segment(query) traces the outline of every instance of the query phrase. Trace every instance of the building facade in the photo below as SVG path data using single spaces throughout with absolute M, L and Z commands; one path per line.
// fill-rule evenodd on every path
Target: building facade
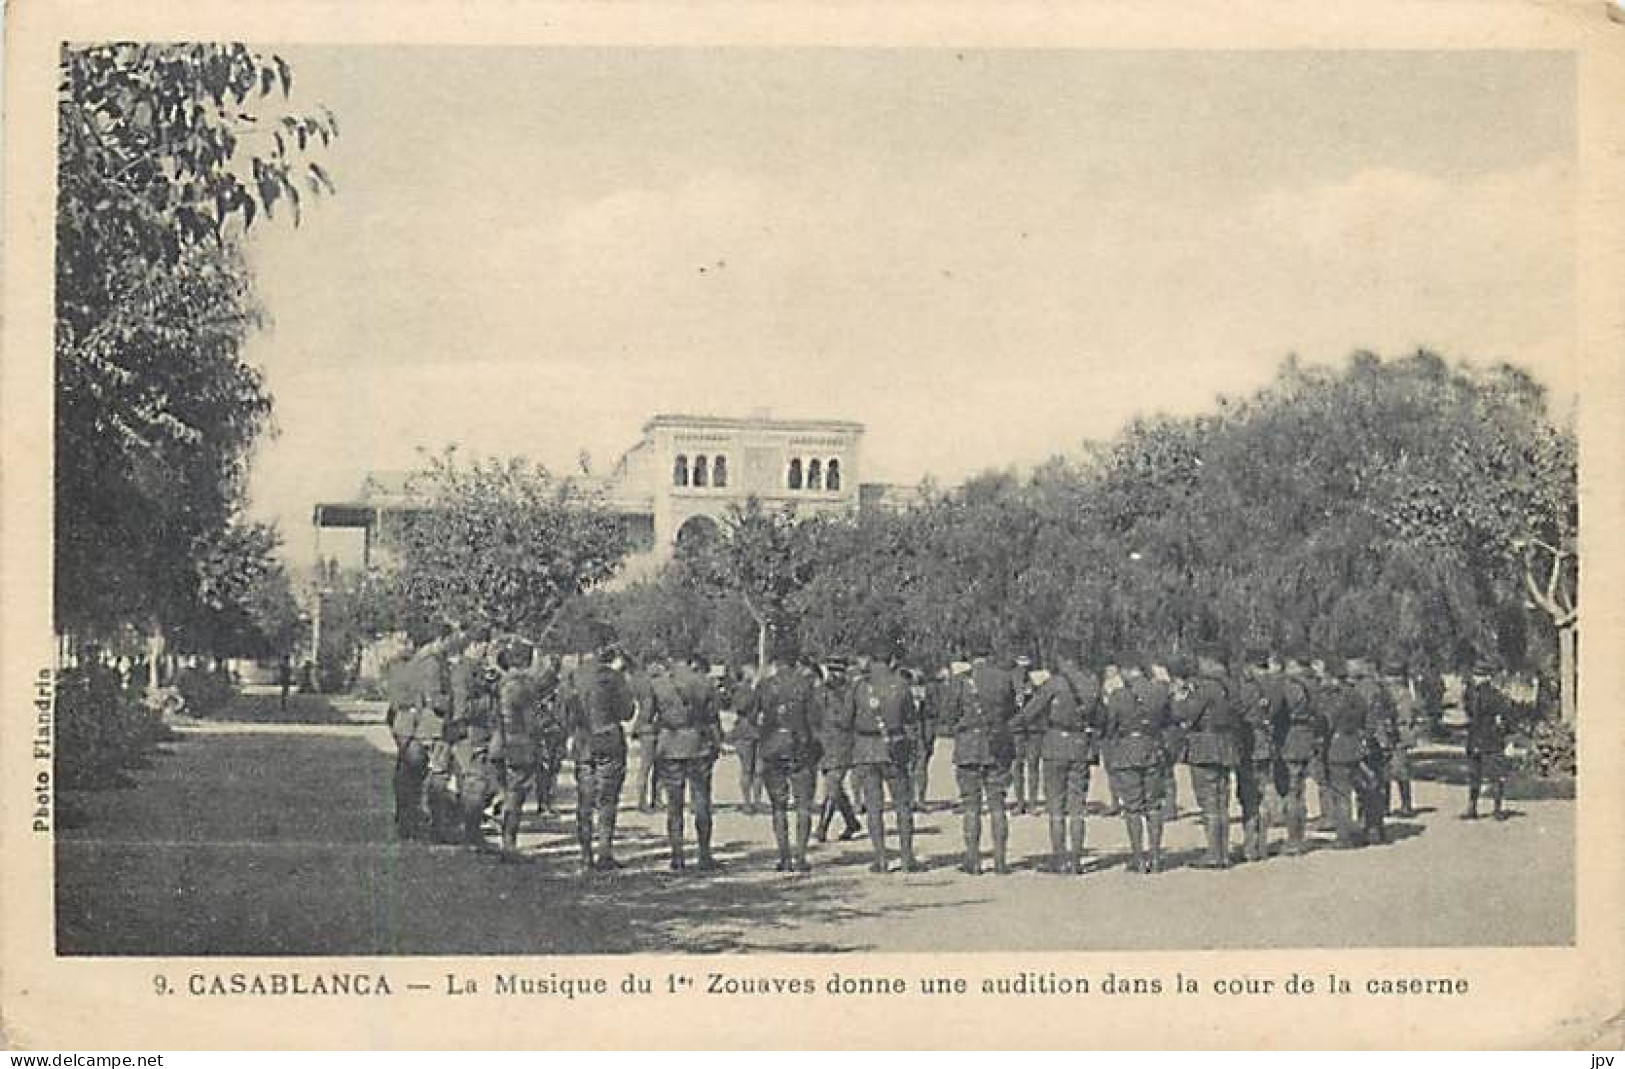
M 667 559 L 679 539 L 726 518 L 728 511 L 754 497 L 770 510 L 792 505 L 800 513 L 854 512 L 860 508 L 893 507 L 909 499 L 908 493 L 882 483 L 863 483 L 863 423 L 823 419 L 774 419 L 764 414 L 740 418 L 659 413 L 644 424 L 640 440 L 623 454 L 606 477 L 586 480 L 608 508 L 627 519 L 636 556 L 629 570 Z M 390 524 L 424 505 L 400 474 L 376 473 L 369 475 L 355 501 L 316 504 L 313 515 L 318 569 L 324 567 L 322 532 L 340 529 L 360 533 L 362 564 L 370 563 L 376 549 L 388 552 Z

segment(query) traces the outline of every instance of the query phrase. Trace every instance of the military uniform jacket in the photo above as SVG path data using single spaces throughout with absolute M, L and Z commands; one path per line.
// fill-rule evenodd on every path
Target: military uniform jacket
M 1419 701 L 1409 686 L 1402 684 L 1395 684 L 1391 697 L 1395 707 L 1395 723 L 1397 731 L 1397 748 L 1407 749 L 1417 746 L 1423 741 L 1424 729 L 1424 719 Z
M 568 686 L 564 687 L 568 721 L 572 724 L 578 739 L 577 755 L 584 753 L 594 757 L 625 756 L 625 742 L 621 725 L 632 716 L 632 703 L 629 689 L 621 675 L 597 661 L 584 661 L 571 672 Z
M 1187 732 L 1185 757 L 1189 764 L 1237 767 L 1241 754 L 1239 737 L 1241 724 L 1237 708 L 1224 681 L 1217 677 L 1204 675 L 1196 679 L 1190 692 L 1179 704 L 1177 717 Z
M 850 727 L 844 724 L 842 719 L 845 705 L 845 692 L 839 684 L 823 681 L 814 684 L 811 700 L 814 724 L 822 752 L 821 765 L 826 770 L 842 769 L 851 766 L 853 737 Z
M 1080 670 L 1070 674 L 1059 669 L 1035 691 L 1020 713 L 1018 720 L 1044 732 L 1041 753 L 1043 760 L 1092 762 L 1096 754 L 1095 733 L 1099 717 L 1100 685 L 1091 673 Z
M 1367 722 L 1364 704 L 1352 687 L 1330 685 L 1321 693 L 1330 727 L 1330 736 L 1326 756 L 1329 763 L 1346 764 L 1358 762 L 1365 757 L 1367 738 Z
M 1167 686 L 1159 681 L 1142 677 L 1125 681 L 1124 686 L 1112 692 L 1106 700 L 1104 761 L 1109 769 L 1128 769 L 1150 767 L 1162 764 L 1166 758 L 1164 739 L 1173 722 L 1170 710 L 1170 694 Z
M 1280 731 L 1277 723 L 1282 714 L 1282 693 L 1277 681 L 1273 679 L 1255 679 L 1240 675 L 1232 681 L 1232 689 L 1241 723 L 1240 743 L 1243 760 L 1258 763 L 1272 761 L 1275 757 Z
M 1463 697 L 1464 709 L 1469 719 L 1466 746 L 1468 754 L 1501 754 L 1505 748 L 1505 727 L 1503 719 L 1503 705 L 1500 693 L 1491 684 L 1473 682 L 1467 688 Z
M 451 719 L 454 734 L 472 741 L 475 746 L 483 746 L 489 742 L 495 725 L 496 701 L 496 680 L 488 674 L 484 662 L 465 655 L 452 661 L 449 667 L 449 676 L 452 710 Z
M 915 706 L 908 683 L 902 676 L 888 667 L 872 666 L 868 672 L 856 680 L 849 692 L 842 721 L 852 732 L 852 760 L 854 765 L 893 763 L 906 748 L 908 728 Z
M 666 673 L 655 674 L 651 679 L 653 720 L 656 731 L 656 757 L 662 759 L 686 759 L 716 756 L 720 748 L 721 734 L 718 693 L 708 680 L 690 669 L 678 668 Z
M 527 670 L 507 671 L 499 684 L 497 702 L 497 730 L 492 752 L 512 764 L 522 764 L 534 760 L 537 740 L 536 714 L 540 696 L 538 679 Z
M 1280 755 L 1283 760 L 1296 763 L 1313 761 L 1321 751 L 1323 740 L 1323 721 L 1315 708 L 1312 693 L 1303 680 L 1288 675 L 1279 681 L 1281 712 L 1281 730 Z
M 452 708 L 448 666 L 445 658 L 441 652 L 432 648 L 426 648 L 414 657 L 408 669 L 412 677 L 411 688 L 417 695 L 420 707 L 432 710 L 441 717 L 449 715 Z
M 968 672 L 952 678 L 945 701 L 944 720 L 954 735 L 955 764 L 964 767 L 996 766 L 1011 763 L 1015 755 L 1011 723 L 1016 711 L 1016 684 L 1011 673 L 985 661 L 977 661 Z
M 649 674 L 641 671 L 627 674 L 627 685 L 634 704 L 634 717 L 631 727 L 632 732 L 635 736 L 652 744 L 656 733 L 653 720 L 653 694 Z
M 1365 716 L 1365 734 L 1369 745 L 1381 751 L 1392 751 L 1398 743 L 1397 711 L 1388 690 L 1377 680 L 1363 679 L 1353 689 L 1363 708 Z
M 814 688 L 810 677 L 798 671 L 781 670 L 759 681 L 742 704 L 741 717 L 750 721 L 760 740 L 760 755 L 767 759 L 790 758 L 802 760 L 813 756 L 816 750 L 814 726 Z

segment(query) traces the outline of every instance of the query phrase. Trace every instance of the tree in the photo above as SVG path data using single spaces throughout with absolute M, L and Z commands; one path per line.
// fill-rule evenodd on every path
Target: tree
M 463 460 L 449 448 L 412 477 L 410 490 L 423 497 L 425 507 L 401 525 L 400 563 L 395 579 L 408 604 L 429 616 L 467 626 L 481 625 L 542 641 L 571 600 L 613 576 L 629 550 L 627 525 L 573 479 L 556 479 L 545 468 L 521 458 Z
M 813 578 L 817 561 L 807 529 L 798 523 L 793 509 L 769 511 L 753 496 L 742 506 L 732 506 L 715 538 L 695 539 L 679 547 L 679 563 L 690 581 L 704 588 L 737 596 L 756 626 L 756 659 L 759 667 L 766 667 L 771 637 L 776 630 L 787 635 L 792 632 L 791 598 Z
M 268 424 L 271 404 L 260 373 L 238 358 L 244 341 L 260 320 L 241 248 L 243 233 L 258 215 L 271 216 L 280 202 L 299 212 L 300 189 L 332 191 L 330 178 L 304 151 L 338 132 L 333 118 L 271 114 L 270 97 L 291 92 L 292 71 L 284 61 L 235 44 L 151 45 L 121 43 L 62 48 L 59 99 L 56 288 L 56 618 L 59 631 L 94 634 L 114 631 L 127 622 L 147 629 L 196 617 L 210 595 L 195 585 L 200 557 L 235 523 L 248 452 Z

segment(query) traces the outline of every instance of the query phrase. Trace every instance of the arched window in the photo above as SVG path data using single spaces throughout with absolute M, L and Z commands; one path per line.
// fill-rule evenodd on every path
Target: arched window
M 689 483 L 689 475 L 688 460 L 686 454 L 678 454 L 675 459 L 673 469 L 673 486 L 686 487 Z
M 693 477 L 693 485 L 697 487 L 703 487 L 707 485 L 708 479 L 707 459 L 705 455 L 699 455 L 694 458 Z
M 792 490 L 800 490 L 802 487 L 802 466 L 800 458 L 790 460 L 788 472 L 788 488 Z
M 725 456 L 719 455 L 712 460 L 712 483 L 714 487 L 722 488 L 727 486 L 727 460 Z
M 826 489 L 830 491 L 838 491 L 841 487 L 841 478 L 840 461 L 835 458 L 829 458 L 827 465 L 827 472 L 825 481 Z
M 822 485 L 822 470 L 820 460 L 813 459 L 808 462 L 806 480 L 807 490 L 820 490 Z

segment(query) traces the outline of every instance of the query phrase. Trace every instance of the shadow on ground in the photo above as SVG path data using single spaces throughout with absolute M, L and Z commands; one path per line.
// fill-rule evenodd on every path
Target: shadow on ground
M 738 951 L 766 945 L 781 951 L 863 950 L 869 944 L 830 937 L 851 921 L 875 915 L 879 907 L 860 908 L 852 870 L 827 864 L 810 876 L 774 873 L 772 850 L 735 838 L 718 845 L 725 872 L 714 876 L 665 872 L 664 838 L 650 826 L 628 823 L 619 850 L 629 870 L 583 877 L 576 872 L 573 818 L 527 818 L 526 862 L 515 864 L 455 847 L 392 842 L 390 762 L 361 736 L 269 732 L 251 735 L 197 732 L 142 777 L 139 790 L 94 792 L 72 800 L 84 816 L 78 827 L 59 833 L 57 847 L 57 950 L 64 955 L 234 955 L 516 954 Z M 887 904 L 889 915 L 950 908 L 961 903 Z M 819 937 L 796 939 L 802 926 Z

